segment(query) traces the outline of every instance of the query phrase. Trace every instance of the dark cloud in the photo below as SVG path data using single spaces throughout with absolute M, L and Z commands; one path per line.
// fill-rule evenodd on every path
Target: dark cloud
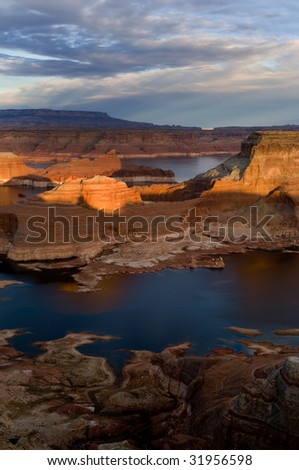
M 0 13 L 0 46 L 12 49 L 21 49 L 28 52 L 63 59 L 70 59 L 87 62 L 97 62 L 104 47 L 109 55 L 120 52 L 127 59 L 120 62 L 119 72 L 123 63 L 135 62 L 135 54 L 146 54 L 149 49 L 157 53 L 156 41 L 160 41 L 161 55 L 167 56 L 166 40 L 173 45 L 169 49 L 169 54 L 177 46 L 178 66 L 181 62 L 182 38 L 187 38 L 195 43 L 207 35 L 227 41 L 226 35 L 235 34 L 234 41 L 238 35 L 244 36 L 260 29 L 260 23 L 266 18 L 279 18 L 280 27 L 284 11 L 280 5 L 267 9 L 265 4 L 263 8 L 258 3 L 245 6 L 238 1 L 223 2 L 222 0 L 213 0 L 209 3 L 187 0 L 184 3 L 174 0 L 161 3 L 155 0 L 147 1 L 132 1 L 123 2 L 119 0 L 93 1 L 70 0 L 45 2 L 38 0 L 17 0 L 8 2 Z M 156 63 L 150 55 L 150 66 L 162 66 L 160 58 Z M 271 24 L 271 33 L 275 35 L 278 31 L 276 25 Z M 147 47 L 142 51 L 142 41 L 147 41 Z M 60 66 L 57 62 L 58 72 L 60 74 Z M 290 21 L 288 21 L 288 30 L 290 31 Z M 194 48 L 189 47 L 189 53 Z

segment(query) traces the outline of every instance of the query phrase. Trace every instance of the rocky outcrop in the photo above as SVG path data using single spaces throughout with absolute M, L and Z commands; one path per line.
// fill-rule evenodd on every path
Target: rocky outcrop
M 299 170 L 299 132 L 280 132 L 257 132 L 250 135 L 247 140 L 242 143 L 241 148 L 241 152 L 235 156 L 227 160 L 217 167 L 195 178 L 195 180 L 208 179 L 218 180 L 223 183 L 229 181 L 232 185 L 239 182 L 243 184 L 245 191 L 249 190 L 261 195 L 267 194 L 270 191 L 285 184 L 294 185 L 298 184 Z
M 253 133 L 242 145 L 241 152 L 217 167 L 197 177 L 192 181 L 200 184 L 204 181 L 208 181 L 213 185 L 212 189 L 203 193 L 198 205 L 203 213 L 225 212 L 235 214 L 245 209 L 252 204 L 259 204 L 264 207 L 264 211 L 269 210 L 274 215 L 288 214 L 292 212 L 295 216 L 294 223 L 297 219 L 299 196 L 299 132 L 271 132 Z
M 24 283 L 19 281 L 13 280 L 0 280 L 0 289 L 5 289 L 5 288 L 10 286 L 13 285 L 21 285 Z
M 74 159 L 67 163 L 58 164 L 37 172 L 40 177 L 50 180 L 54 183 L 58 184 L 75 179 L 82 178 L 91 178 L 97 175 L 109 176 L 129 183 L 145 183 L 174 182 L 174 173 L 170 170 L 164 170 L 157 168 L 152 168 L 144 166 L 140 166 L 125 162 L 114 154 L 100 156 L 95 158 L 83 159 Z
M 0 184 L 5 183 L 9 181 L 13 178 L 27 175 L 34 174 L 35 170 L 32 169 L 24 164 L 23 159 L 16 155 L 10 152 L 0 152 Z
M 161 449 L 165 450 L 188 449 L 297 449 L 299 442 L 298 406 L 299 400 L 299 363 L 298 352 L 280 353 L 274 351 L 261 355 L 248 357 L 225 347 L 204 358 L 185 354 L 191 346 L 187 343 L 170 347 L 159 353 L 147 351 L 131 351 L 131 358 L 118 376 L 105 358 L 88 356 L 79 353 L 77 347 L 96 341 L 109 341 L 110 337 L 85 333 L 70 333 L 64 338 L 37 344 L 45 353 L 28 359 L 9 344 L 12 337 L 23 332 L 16 330 L 1 330 L 0 335 L 1 394 L 0 413 L 0 449 L 126 449 Z
M 286 360 L 276 367 L 271 366 L 255 371 L 252 382 L 244 387 L 231 408 L 231 425 L 232 431 L 231 442 L 232 448 L 241 448 L 274 449 L 297 448 L 299 441 L 299 418 L 297 410 L 299 399 L 299 357 L 290 355 Z
M 112 176 L 114 172 L 121 170 L 121 160 L 116 156 L 112 155 L 102 156 L 92 160 L 88 159 L 74 159 L 67 163 L 63 163 L 52 166 L 44 170 L 39 170 L 40 175 L 58 184 L 73 180 L 87 178 L 93 178 L 95 175 Z
M 59 203 L 82 204 L 94 209 L 103 210 L 107 212 L 112 212 L 129 204 L 137 203 L 141 203 L 141 199 L 138 191 L 134 187 L 129 189 L 125 183 L 105 176 L 96 176 L 90 179 L 77 179 L 64 183 L 60 186 L 39 195 L 38 198 L 49 203 L 55 204 Z
M 144 201 L 152 201 L 156 202 L 167 201 L 172 202 L 179 201 L 183 201 L 198 198 L 203 192 L 208 190 L 213 186 L 214 182 L 207 179 L 202 179 L 201 181 L 197 180 L 191 180 L 180 183 L 165 184 L 165 183 L 138 186 L 138 181 L 136 184 L 136 188 L 140 192 L 141 196 Z

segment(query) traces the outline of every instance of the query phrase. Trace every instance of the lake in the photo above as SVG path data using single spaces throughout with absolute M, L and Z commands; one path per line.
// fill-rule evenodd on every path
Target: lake
M 262 329 L 265 334 L 260 340 L 270 340 L 278 344 L 299 344 L 297 337 L 278 337 L 272 333 L 277 328 L 299 328 L 299 297 L 297 289 L 297 277 L 299 266 L 299 255 L 292 253 L 259 252 L 225 257 L 226 267 L 222 270 L 197 269 L 193 270 L 165 270 L 161 272 L 138 275 L 118 275 L 104 279 L 101 292 L 91 293 L 76 293 L 74 284 L 67 274 L 60 273 L 60 278 L 49 274 L 43 276 L 0 272 L 0 279 L 15 279 L 23 281 L 23 285 L 11 286 L 1 292 L 0 328 L 22 328 L 28 333 L 13 340 L 16 347 L 31 355 L 41 352 L 32 344 L 36 341 L 58 338 L 71 331 L 86 331 L 118 337 L 112 341 L 95 343 L 81 348 L 85 353 L 107 357 L 118 369 L 127 357 L 120 349 L 146 349 L 158 351 L 172 344 L 188 341 L 193 344 L 193 353 L 208 354 L 213 347 L 232 346 L 238 350 L 244 349 L 237 341 L 241 336 L 225 329 L 230 326 Z
M 145 158 L 147 157 L 142 158 L 124 159 L 124 161 L 138 165 L 142 165 L 166 170 L 171 169 L 175 174 L 175 178 L 178 182 L 190 179 L 201 173 L 205 172 L 210 169 L 220 164 L 228 158 L 228 156 L 220 155 L 206 155 L 208 156 L 194 157 L 181 157 Z

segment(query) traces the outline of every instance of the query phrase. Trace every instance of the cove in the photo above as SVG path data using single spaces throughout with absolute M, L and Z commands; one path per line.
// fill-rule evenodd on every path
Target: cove
M 4 272 L 0 272 L 0 279 L 15 279 L 25 283 L 21 285 L 11 286 L 0 292 L 0 328 L 22 328 L 25 334 L 18 336 L 14 341 L 15 346 L 29 355 L 40 354 L 40 350 L 33 343 L 58 338 L 71 331 L 87 331 L 102 335 L 112 335 L 114 339 L 82 347 L 81 351 L 87 354 L 107 357 L 118 370 L 128 357 L 124 350 L 137 349 L 159 351 L 170 345 L 187 341 L 193 343 L 191 353 L 202 355 L 208 354 L 215 347 L 229 346 L 241 351 L 244 347 L 237 342 L 242 336 L 226 329 L 230 326 L 260 329 L 264 334 L 258 340 L 296 346 L 299 342 L 297 337 L 281 337 L 274 335 L 274 329 L 299 328 L 299 297 L 297 289 L 297 276 L 299 265 L 299 256 L 295 253 L 275 253 L 257 251 L 225 257 L 226 267 L 222 270 L 211 270 L 202 268 L 182 271 L 170 270 L 139 275 L 119 275 L 105 278 L 102 284 L 102 290 L 94 293 L 78 293 L 68 273 L 49 273 L 42 277 L 39 273 L 29 275 Z

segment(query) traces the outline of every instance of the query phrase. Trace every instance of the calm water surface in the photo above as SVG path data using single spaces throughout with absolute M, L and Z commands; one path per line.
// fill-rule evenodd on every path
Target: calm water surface
M 299 328 L 299 300 L 297 277 L 299 266 L 299 255 L 290 253 L 253 252 L 242 255 L 232 255 L 226 258 L 226 267 L 222 270 L 201 269 L 180 271 L 174 270 L 138 275 L 120 275 L 105 279 L 100 293 L 73 293 L 74 285 L 70 280 L 51 281 L 34 276 L 0 273 L 0 279 L 21 279 L 25 284 L 9 287 L 1 292 L 3 299 L 0 304 L 0 328 L 23 328 L 28 334 L 16 338 L 14 345 L 30 354 L 36 354 L 40 351 L 32 345 L 33 341 L 57 338 L 70 331 L 89 331 L 100 334 L 115 335 L 117 339 L 107 342 L 99 342 L 81 348 L 85 353 L 107 356 L 118 368 L 127 357 L 120 349 L 146 349 L 158 351 L 169 345 L 185 341 L 192 341 L 194 353 L 206 354 L 214 347 L 226 345 L 242 348 L 237 342 L 240 336 L 227 330 L 228 325 L 260 329 L 266 334 L 259 339 L 288 344 L 299 344 L 299 338 L 274 336 L 273 331 L 278 328 Z
M 178 181 L 182 181 L 190 179 L 201 173 L 205 172 L 210 169 L 218 165 L 227 159 L 227 156 L 210 156 L 192 157 L 179 157 L 173 158 L 169 157 L 161 158 L 144 158 L 124 159 L 124 161 L 138 165 L 142 165 L 156 168 L 160 168 L 165 170 L 170 169 L 174 171 L 176 180 Z

